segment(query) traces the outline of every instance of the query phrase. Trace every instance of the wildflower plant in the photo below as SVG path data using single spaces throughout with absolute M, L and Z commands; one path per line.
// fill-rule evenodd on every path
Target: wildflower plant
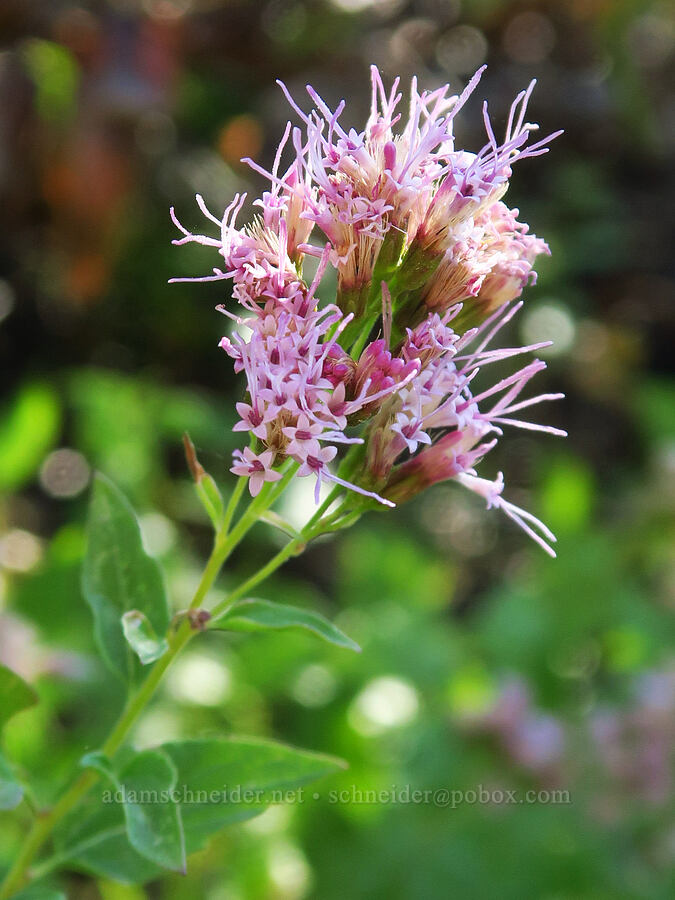
M 504 137 L 497 139 L 484 103 L 485 144 L 476 154 L 455 147 L 454 120 L 476 90 L 483 68 L 457 96 L 446 87 L 421 93 L 413 78 L 406 119 L 397 78 L 388 91 L 374 66 L 370 115 L 362 132 L 343 126 L 344 100 L 333 111 L 310 86 L 308 111 L 279 83 L 293 111 L 269 171 L 246 159 L 269 182 L 248 225 L 237 224 L 247 197 L 236 195 L 221 217 L 213 214 L 199 195 L 196 200 L 209 225 L 203 234 L 190 232 L 170 210 L 180 234 L 174 244 L 203 244 L 221 258 L 210 274 L 172 281 L 224 281 L 233 298 L 218 308 L 232 323 L 220 346 L 246 381 L 234 430 L 244 438 L 230 470 L 238 478 L 226 502 L 186 436 L 186 453 L 198 494 L 215 527 L 214 547 L 189 608 L 171 618 L 158 565 L 144 554 L 134 514 L 116 488 L 100 476 L 93 492 L 82 590 L 93 611 L 96 638 L 105 664 L 129 686 L 129 697 L 120 719 L 101 749 L 82 758 L 83 772 L 47 812 L 38 817 L 0 895 L 12 897 L 30 875 L 71 867 L 141 883 L 165 868 L 184 870 L 187 856 L 227 822 L 261 812 L 275 787 L 290 787 L 335 770 L 340 761 L 266 742 L 231 738 L 172 742 L 138 753 L 123 745 L 175 656 L 202 630 L 301 627 L 340 646 L 358 649 L 348 637 L 316 613 L 250 598 L 257 585 L 315 537 L 347 527 L 369 510 L 392 508 L 439 482 L 455 481 L 504 513 L 552 557 L 555 537 L 541 521 L 505 498 L 503 475 L 490 479 L 478 473 L 483 460 L 511 428 L 565 434 L 558 429 L 521 419 L 524 410 L 562 394 L 521 395 L 546 364 L 530 355 L 548 345 L 501 347 L 502 330 L 521 309 L 523 288 L 535 281 L 534 261 L 549 249 L 504 201 L 515 162 L 546 153 L 555 133 L 540 139 L 526 117 L 534 82 L 513 100 Z M 291 537 L 277 555 L 215 605 L 206 604 L 207 595 L 232 550 L 260 519 L 278 526 Z M 312 479 L 317 510 L 299 532 L 272 509 L 295 478 Z M 243 808 L 222 799 L 186 805 L 179 797 L 186 787 L 212 788 L 222 784 L 251 787 L 254 797 Z M 0 674 L 17 710 L 31 702 L 30 690 L 7 671 Z M 337 273 L 337 291 L 332 303 L 318 299 L 327 270 Z M 28 790 L 0 758 L 14 800 Z M 152 786 L 162 794 L 161 802 L 139 800 L 135 795 Z M 103 785 L 120 793 L 123 802 L 105 806 Z M 53 855 L 31 870 L 35 857 L 53 839 Z M 511 365 L 511 373 L 490 381 L 493 363 Z M 252 499 L 237 520 L 235 515 L 247 489 Z

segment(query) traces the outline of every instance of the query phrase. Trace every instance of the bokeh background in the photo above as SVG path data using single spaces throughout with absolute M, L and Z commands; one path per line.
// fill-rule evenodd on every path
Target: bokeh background
M 203 897 L 212 900 L 512 898 L 663 898 L 675 896 L 675 820 L 673 816 L 675 533 L 675 415 L 670 374 L 674 281 L 672 262 L 675 18 L 672 5 L 644 0 L 150 0 L 2 0 L 0 12 L 0 658 L 39 686 L 41 705 L 17 718 L 6 731 L 6 750 L 35 780 L 44 803 L 84 750 L 102 739 L 121 702 L 93 652 L 90 616 L 77 586 L 89 476 L 97 468 L 118 482 L 139 510 L 148 547 L 165 563 L 176 608 L 184 605 L 209 546 L 209 530 L 192 492 L 179 442 L 188 429 L 207 468 L 230 490 L 233 403 L 242 387 L 217 344 L 225 322 L 212 308 L 224 299 L 222 285 L 166 285 L 170 276 L 207 272 L 214 262 L 199 247 L 172 248 L 168 206 L 175 204 L 183 221 L 196 225 L 195 191 L 217 210 L 242 188 L 258 192 L 262 182 L 237 160 L 248 154 L 268 163 L 289 112 L 273 80 L 281 76 L 298 95 L 308 80 L 332 103 L 346 96 L 351 124 L 358 125 L 366 111 L 368 64 L 375 61 L 387 77 L 418 75 L 423 86 L 460 85 L 486 60 L 490 67 L 457 129 L 469 150 L 482 145 L 479 99 L 485 95 L 500 126 L 513 96 L 535 76 L 540 80 L 529 114 L 547 130 L 566 129 L 548 156 L 518 165 L 508 200 L 551 246 L 513 337 L 524 342 L 555 338 L 539 388 L 567 392 L 548 420 L 570 430 L 567 441 L 517 432 L 485 465 L 487 475 L 503 468 L 512 499 L 536 511 L 559 534 L 558 561 L 552 562 L 516 528 L 460 490 L 447 485 L 388 515 L 373 514 L 339 538 L 318 543 L 260 591 L 262 596 L 310 605 L 330 616 L 364 647 L 360 657 L 290 633 L 198 642 L 176 666 L 134 739 L 145 745 L 176 735 L 236 732 L 270 736 L 348 759 L 350 771 L 322 786 L 323 800 L 273 808 L 248 824 L 231 828 L 192 861 L 190 878 L 170 877 L 144 890 L 68 875 L 68 895 L 77 898 Z M 330 804 L 327 790 L 361 788 L 568 790 L 568 804 Z M 279 538 L 262 525 L 234 558 L 221 588 L 269 556 Z M 15 854 L 20 828 L 7 818 L 0 823 L 0 865 Z M 298 490 L 286 502 L 287 515 L 303 518 L 310 500 Z

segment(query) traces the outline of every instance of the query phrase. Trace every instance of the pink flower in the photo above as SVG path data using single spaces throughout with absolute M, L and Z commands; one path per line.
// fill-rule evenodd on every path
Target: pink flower
M 309 446 L 305 448 L 307 452 L 301 465 L 297 472 L 298 477 L 310 475 L 316 476 L 315 495 L 316 502 L 319 502 L 321 484 L 322 480 L 327 474 L 327 464 L 337 455 L 337 448 L 330 446 L 320 448 L 318 442 L 313 446 Z
M 475 324 L 491 312 L 506 303 L 518 298 L 528 283 L 535 283 L 534 261 L 538 255 L 551 253 L 545 241 L 528 233 L 528 226 L 517 221 L 518 209 L 511 210 L 501 201 L 492 204 L 478 216 L 470 221 L 471 227 L 465 229 L 452 240 L 438 267 L 425 286 L 423 295 L 426 308 L 441 311 L 460 301 L 464 301 L 463 308 L 454 319 L 454 327 Z
M 431 438 L 422 428 L 422 420 L 414 417 L 410 418 L 406 412 L 401 412 L 396 415 L 394 424 L 390 426 L 392 432 L 398 434 L 411 454 L 415 452 L 419 444 L 431 444 Z
M 241 402 L 235 404 L 237 412 L 241 417 L 241 421 L 237 423 L 233 427 L 232 431 L 249 431 L 263 441 L 267 436 L 267 429 L 266 425 L 273 417 L 268 409 L 260 408 L 259 402 L 254 406 Z
M 307 415 L 301 413 L 294 425 L 282 428 L 282 432 L 290 441 L 285 451 L 290 455 L 304 460 L 308 454 L 318 452 L 319 446 L 317 438 L 323 433 L 324 426 L 317 422 L 311 423 Z M 331 457 L 335 456 L 336 451 L 333 447 L 334 452 Z
M 233 454 L 236 463 L 229 470 L 236 475 L 249 478 L 249 491 L 253 497 L 257 496 L 265 482 L 273 482 L 281 479 L 281 473 L 272 469 L 275 454 L 271 451 L 265 451 L 258 455 L 247 447 L 243 451 L 235 450 Z

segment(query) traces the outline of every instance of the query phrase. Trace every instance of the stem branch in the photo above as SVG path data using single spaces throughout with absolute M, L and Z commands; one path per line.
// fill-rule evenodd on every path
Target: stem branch
M 80 774 L 50 810 L 39 814 L 27 835 L 23 845 L 0 888 L 0 900 L 7 900 L 22 887 L 28 876 L 27 870 L 55 827 L 77 804 L 99 779 L 98 774 L 89 770 Z M 229 555 L 266 509 L 278 498 L 290 481 L 298 467 L 297 463 L 289 462 L 284 471 L 282 479 L 275 483 L 266 483 L 260 493 L 250 504 L 235 527 L 228 534 L 223 528 L 217 534 L 212 551 L 190 605 L 190 610 L 199 608 Z M 169 638 L 169 649 L 155 664 L 142 684 L 130 698 L 116 724 L 100 750 L 108 757 L 112 757 L 121 746 L 129 731 L 154 694 L 164 674 L 179 653 L 194 635 L 189 619 L 185 617 L 179 627 Z M 225 518 L 228 527 L 246 480 L 241 478 L 241 488 L 236 487 Z

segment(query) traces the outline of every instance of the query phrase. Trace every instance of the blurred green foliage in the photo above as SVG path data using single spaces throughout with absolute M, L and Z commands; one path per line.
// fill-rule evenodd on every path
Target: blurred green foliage
M 29 382 L 22 386 L 11 402 L 3 417 L 0 429 L 0 455 L 2 459 L 2 469 L 0 475 L 0 488 L 4 491 L 19 488 L 34 475 L 48 450 L 52 448 L 58 436 L 60 425 L 60 406 L 58 396 L 49 385 Z
M 69 117 L 75 112 L 77 103 L 78 67 L 73 55 L 64 47 L 53 42 L 36 39 L 27 43 L 24 50 L 27 69 L 35 84 L 35 104 L 37 112 L 42 118 L 56 122 Z

